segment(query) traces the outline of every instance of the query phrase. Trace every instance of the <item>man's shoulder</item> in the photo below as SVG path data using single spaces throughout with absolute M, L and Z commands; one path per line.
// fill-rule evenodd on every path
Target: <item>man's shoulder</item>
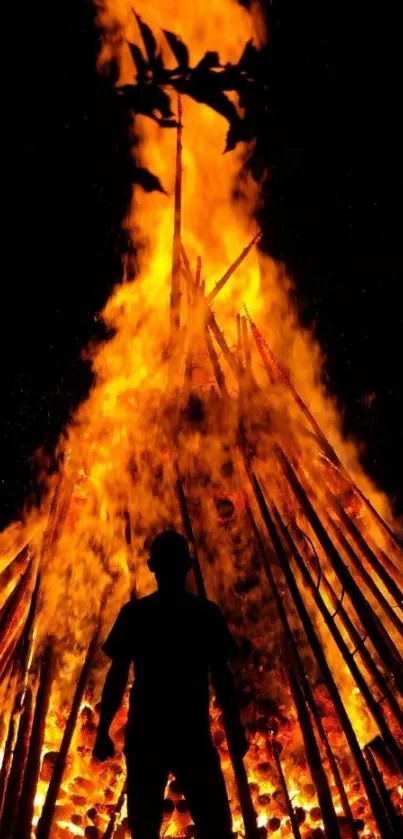
M 126 617 L 138 614 L 150 607 L 155 600 L 155 593 L 144 596 L 140 598 L 133 598 L 123 605 L 121 609 L 121 613 Z
M 208 619 L 213 619 L 221 615 L 221 611 L 219 607 L 216 603 L 212 601 L 194 594 L 189 593 L 187 596 L 190 607 L 195 609 L 201 614 Z

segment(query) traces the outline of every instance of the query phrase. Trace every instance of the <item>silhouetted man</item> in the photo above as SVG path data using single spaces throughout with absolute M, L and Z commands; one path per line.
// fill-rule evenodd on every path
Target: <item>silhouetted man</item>
M 125 747 L 128 789 L 128 813 L 133 839 L 158 839 L 162 822 L 164 791 L 171 771 L 182 786 L 199 839 L 228 839 L 231 835 L 231 817 L 226 789 L 218 755 L 212 741 L 209 725 L 209 672 L 221 706 L 234 753 L 243 757 L 248 747 L 239 715 L 234 683 L 228 660 L 236 651 L 235 644 L 220 610 L 215 604 L 186 592 L 185 585 L 191 562 L 186 538 L 173 531 L 167 531 L 157 536 L 152 545 L 148 566 L 156 576 L 158 591 L 149 596 L 130 602 L 123 607 L 103 647 L 104 651 L 112 660 L 103 691 L 99 727 L 93 755 L 102 761 L 114 754 L 114 746 L 109 734 L 109 728 L 123 698 L 131 662 L 135 664 L 135 680 L 131 693 Z

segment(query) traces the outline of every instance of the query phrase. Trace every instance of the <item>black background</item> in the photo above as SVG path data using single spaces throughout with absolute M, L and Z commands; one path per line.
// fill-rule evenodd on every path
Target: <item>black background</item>
M 397 511 L 403 512 L 403 391 L 400 354 L 403 325 L 401 298 L 401 151 L 398 23 L 381 10 L 352 14 L 344 4 L 275 0 L 268 5 L 272 40 L 267 55 L 267 71 L 275 106 L 275 136 L 266 155 L 274 165 L 261 218 L 266 246 L 275 257 L 284 260 L 295 280 L 302 319 L 314 327 L 326 354 L 329 389 L 338 396 L 346 428 L 365 444 L 365 467 L 395 499 Z M 4 28 L 10 56 L 3 74 L 3 112 L 5 116 L 3 168 L 3 223 L 1 305 L 0 525 L 16 516 L 27 494 L 35 493 L 37 485 L 32 470 L 32 456 L 40 444 L 51 450 L 72 410 L 87 391 L 92 377 L 80 354 L 89 341 L 103 336 L 96 316 L 121 273 L 121 254 L 125 245 L 120 226 L 130 192 L 130 163 L 126 126 L 110 90 L 109 80 L 100 78 L 96 70 L 97 39 L 91 4 L 72 0 L 67 4 L 30 4 Z M 260 154 L 264 154 L 266 136 L 260 137 Z

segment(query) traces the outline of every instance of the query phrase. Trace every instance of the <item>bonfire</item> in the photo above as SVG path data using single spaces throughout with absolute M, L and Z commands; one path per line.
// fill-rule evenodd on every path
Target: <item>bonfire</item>
M 128 838 L 123 747 L 127 703 L 119 713 L 112 732 L 117 746 L 116 758 L 100 766 L 92 758 L 105 660 L 99 649 L 123 601 L 148 593 L 153 583 L 146 566 L 148 546 L 158 530 L 173 526 L 188 537 L 193 557 L 192 589 L 220 603 L 240 646 L 235 675 L 250 747 L 243 763 L 230 753 L 219 706 L 211 701 L 212 730 L 225 773 L 236 836 L 251 839 L 268 836 L 296 839 L 400 837 L 403 812 L 403 552 L 387 500 L 361 471 L 357 447 L 343 438 L 338 414 L 321 381 L 321 356 L 312 337 L 299 327 L 285 273 L 259 251 L 260 236 L 253 214 L 259 190 L 246 176 L 238 181 L 247 149 L 244 143 L 225 156 L 220 155 L 228 126 L 223 116 L 185 96 L 175 99 L 174 125 L 168 127 L 146 117 L 136 119 L 138 165 L 156 172 L 163 188 L 149 193 L 136 186 L 127 225 L 137 249 L 136 279 L 124 279 L 102 313 L 114 336 L 91 353 L 96 383 L 59 444 L 59 471 L 48 479 L 41 509 L 29 509 L 0 536 L 0 676 L 1 706 L 0 835 L 17 839 Z M 226 61 L 237 61 L 250 37 L 258 44 L 264 36 L 260 19 L 229 0 L 213 4 L 208 22 L 198 4 L 156 3 L 152 22 L 161 28 L 168 18 L 197 61 L 217 44 Z M 105 35 L 100 65 L 118 59 L 123 87 L 133 76 L 133 55 L 139 62 L 139 17 L 132 17 L 128 38 L 126 4 L 111 4 L 100 16 Z M 166 789 L 163 836 L 194 836 L 187 805 L 174 778 Z M 170 32 L 161 54 L 177 43 Z M 178 655 L 166 637 L 166 656 Z

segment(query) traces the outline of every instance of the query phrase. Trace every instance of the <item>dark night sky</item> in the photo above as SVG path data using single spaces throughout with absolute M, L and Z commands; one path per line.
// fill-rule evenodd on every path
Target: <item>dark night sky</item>
M 342 3 L 276 0 L 271 3 L 272 37 L 267 69 L 276 107 L 275 163 L 262 214 L 265 243 L 274 256 L 284 260 L 295 279 L 297 300 L 304 322 L 313 324 L 326 354 L 329 387 L 338 397 L 347 429 L 366 444 L 365 463 L 380 485 L 394 496 L 403 513 L 403 388 L 400 357 L 403 320 L 401 297 L 400 195 L 402 183 L 399 76 L 398 22 L 369 11 L 354 21 Z M 32 4 L 9 27 L 10 43 L 18 45 L 18 60 L 7 67 L 12 96 L 7 97 L 3 189 L 4 222 L 2 289 L 0 452 L 0 526 L 16 515 L 27 493 L 35 488 L 31 467 L 32 452 L 43 442 L 51 449 L 74 406 L 85 396 L 91 376 L 79 354 L 84 346 L 102 334 L 94 318 L 120 275 L 120 255 L 124 244 L 120 228 L 130 189 L 130 167 L 124 122 L 106 81 L 99 78 L 95 69 L 97 42 L 89 4 L 72 0 L 63 7 L 53 3 Z

